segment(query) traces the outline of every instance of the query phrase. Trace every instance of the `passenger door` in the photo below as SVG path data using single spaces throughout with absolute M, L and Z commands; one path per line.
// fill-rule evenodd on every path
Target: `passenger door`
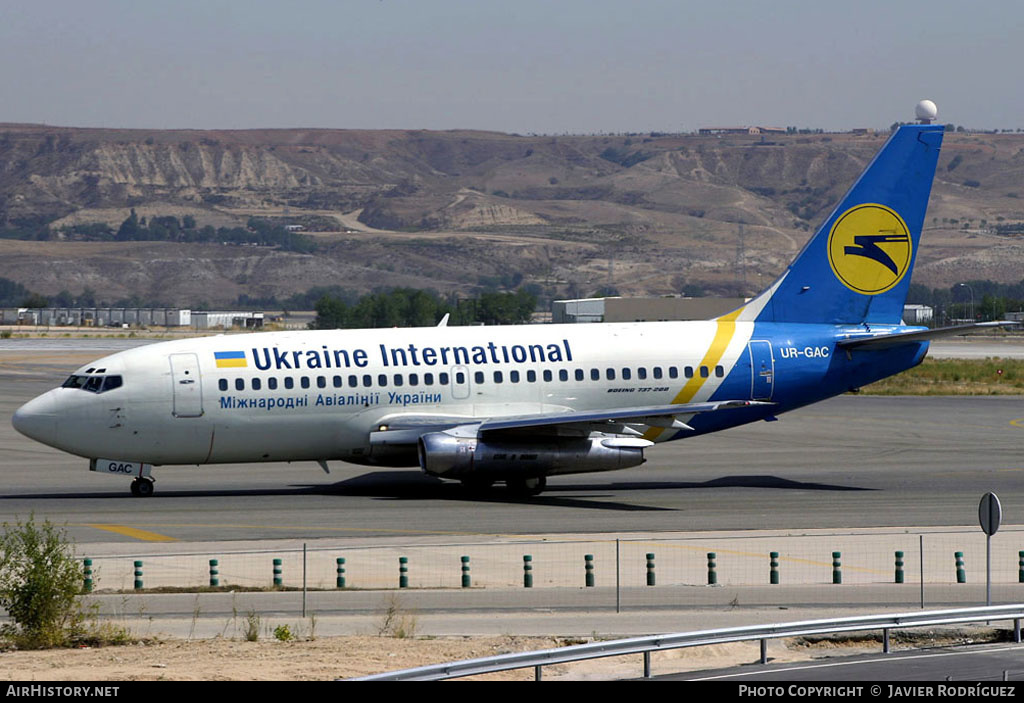
M 198 417 L 203 415 L 202 391 L 199 364 L 197 355 L 192 353 L 182 353 L 169 355 L 171 369 L 172 383 L 173 406 L 172 413 L 175 417 L 182 418 Z

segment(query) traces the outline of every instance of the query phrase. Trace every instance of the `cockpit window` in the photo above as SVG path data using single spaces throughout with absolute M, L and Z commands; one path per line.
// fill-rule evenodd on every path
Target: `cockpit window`
M 79 389 L 95 393 L 101 393 L 121 387 L 124 383 L 121 375 L 112 375 L 108 376 L 96 375 L 92 376 L 86 375 L 72 375 L 60 386 L 64 388 Z
M 85 381 L 87 377 L 75 375 L 71 375 L 61 386 L 63 388 L 81 388 Z
M 112 375 L 106 377 L 100 392 L 104 392 L 118 388 L 122 386 L 122 377 L 119 375 Z

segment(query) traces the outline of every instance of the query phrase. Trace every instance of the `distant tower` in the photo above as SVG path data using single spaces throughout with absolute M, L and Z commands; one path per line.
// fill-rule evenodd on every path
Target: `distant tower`
M 930 124 L 935 121 L 937 114 L 937 107 L 933 101 L 925 99 L 917 103 L 915 110 L 916 119 L 922 124 Z

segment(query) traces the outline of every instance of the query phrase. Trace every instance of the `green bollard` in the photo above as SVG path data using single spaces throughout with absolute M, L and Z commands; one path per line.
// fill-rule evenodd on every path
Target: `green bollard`
M 966 573 L 963 555 L 963 552 L 955 552 L 957 583 L 966 583 Z
M 716 585 L 718 582 L 716 568 L 716 553 L 710 551 L 707 555 L 707 567 L 708 571 L 707 576 L 707 581 L 708 585 Z
M 134 574 L 135 579 L 134 583 L 134 587 L 136 590 L 143 589 L 143 569 L 142 571 L 143 563 L 140 559 L 139 561 L 134 561 L 134 565 L 135 569 Z
M 209 583 L 210 587 L 219 587 L 219 577 L 218 560 L 214 559 L 209 559 Z
M 594 587 L 595 583 L 594 572 L 594 566 L 593 562 L 594 558 L 592 554 L 585 554 L 585 587 Z
M 283 586 L 283 577 L 282 558 L 273 558 L 273 584 L 275 587 L 279 587 Z
M 1019 570 L 1018 575 L 1019 583 L 1024 583 L 1024 551 L 1019 551 L 1019 562 L 1018 566 Z
M 408 558 L 403 556 L 399 558 L 399 570 L 400 574 L 399 579 L 399 588 L 408 588 Z
M 463 588 L 471 588 L 470 563 L 470 556 L 461 556 L 461 569 L 462 573 L 461 580 L 461 584 Z
M 647 586 L 656 586 L 655 565 L 655 553 L 647 553 L 646 556 L 647 561 L 646 566 L 647 571 L 646 578 Z
M 87 593 L 91 592 L 93 588 L 93 584 L 92 559 L 86 558 L 84 561 L 84 574 L 83 591 Z
M 900 584 L 905 583 L 904 570 L 904 551 L 895 551 L 895 583 Z
M 532 560 L 532 555 L 524 555 L 523 558 L 524 580 L 523 582 L 524 588 L 533 588 Z
M 770 584 L 775 585 L 780 584 L 779 565 L 778 560 L 779 556 L 779 552 L 770 552 Z
M 833 562 L 832 563 L 833 572 L 832 570 L 832 584 L 842 584 L 841 563 L 841 552 L 833 550 L 832 555 Z
M 336 588 L 346 588 L 345 571 L 345 558 L 339 557 L 336 560 L 337 567 Z

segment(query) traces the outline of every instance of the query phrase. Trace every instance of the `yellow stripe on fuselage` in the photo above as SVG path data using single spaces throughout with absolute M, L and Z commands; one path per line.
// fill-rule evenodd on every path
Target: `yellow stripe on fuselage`
M 216 364 L 217 368 L 247 368 L 247 360 L 244 358 L 229 358 L 227 359 L 217 359 Z
M 716 319 L 717 327 L 715 335 L 699 366 L 711 369 L 718 365 L 736 332 L 736 321 L 743 308 Z M 700 374 L 698 367 L 693 375 L 674 398 L 671 404 L 683 404 L 691 402 L 697 393 L 708 379 Z M 643 434 L 644 438 L 655 442 L 666 429 L 651 427 Z

